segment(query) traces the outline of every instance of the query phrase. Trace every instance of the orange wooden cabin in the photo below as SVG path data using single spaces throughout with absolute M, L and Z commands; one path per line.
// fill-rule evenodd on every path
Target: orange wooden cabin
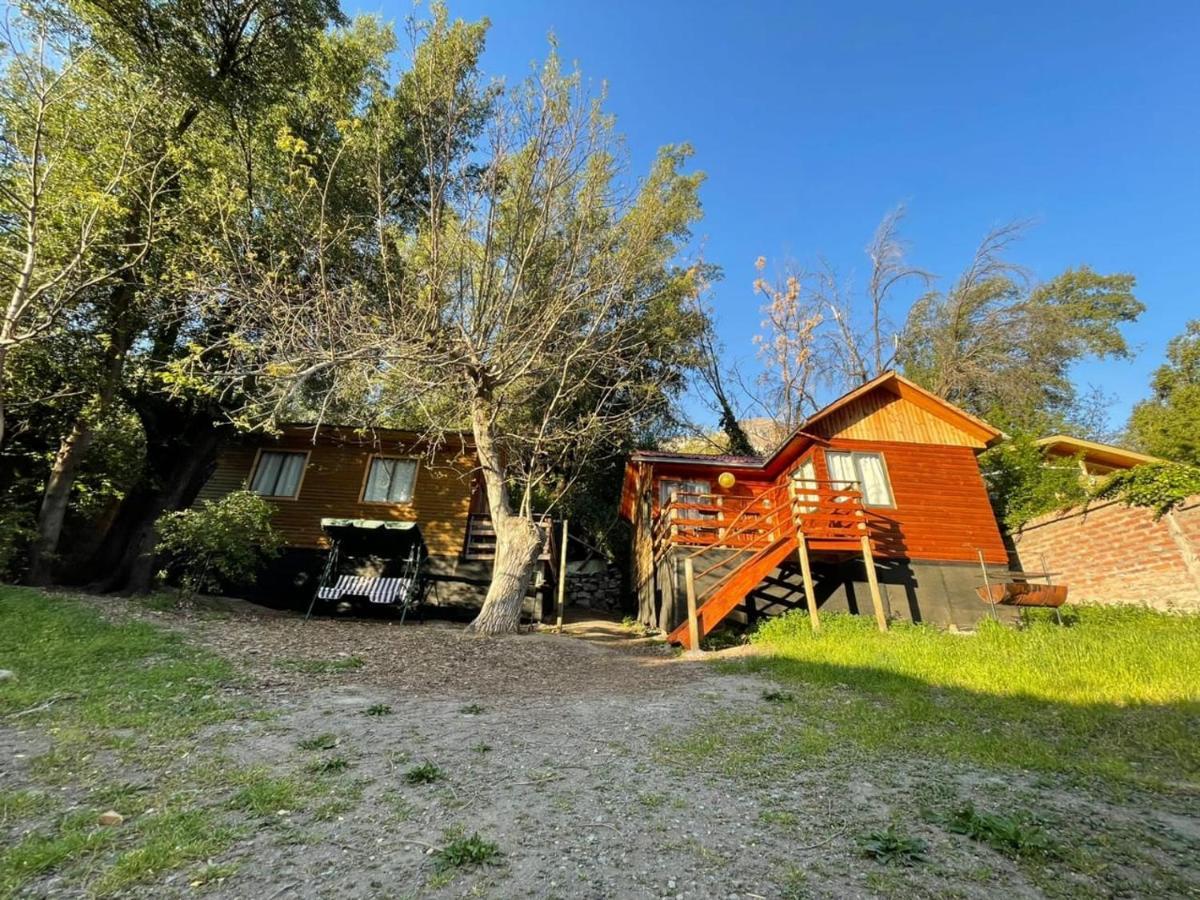
M 818 617 L 823 609 L 874 615 L 882 623 L 893 618 L 970 627 L 988 612 L 974 592 L 980 582 L 980 553 L 987 564 L 1007 566 L 1008 556 L 977 462 L 977 455 L 1002 437 L 997 429 L 890 371 L 841 397 L 811 417 L 767 459 L 647 451 L 633 454 L 625 467 L 620 513 L 633 524 L 633 577 L 641 623 L 667 631 L 672 641 L 690 647 L 687 611 L 687 583 L 692 582 L 701 637 L 731 615 L 745 621 L 799 607 Z

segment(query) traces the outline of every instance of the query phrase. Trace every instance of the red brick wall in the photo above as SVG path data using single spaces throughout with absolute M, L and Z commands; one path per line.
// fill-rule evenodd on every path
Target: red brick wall
M 1023 567 L 1028 571 L 1041 571 L 1041 554 L 1058 581 L 1069 584 L 1069 603 L 1125 603 L 1149 606 L 1156 609 L 1200 611 L 1200 495 L 1190 497 L 1181 508 L 1156 522 L 1151 511 L 1112 502 L 1050 515 L 1033 520 L 1013 536 Z

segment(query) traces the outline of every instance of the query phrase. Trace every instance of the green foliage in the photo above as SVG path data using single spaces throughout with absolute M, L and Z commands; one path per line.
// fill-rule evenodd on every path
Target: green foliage
M 390 705 L 382 703 L 377 703 L 367 707 L 364 711 L 364 715 L 375 717 L 387 716 L 393 714 L 393 709 Z
M 404 780 L 410 784 L 428 784 L 437 782 L 445 777 L 442 769 L 432 762 L 426 762 L 411 768 L 404 773 Z
M 498 844 L 485 840 L 477 832 L 467 836 L 458 836 L 435 852 L 436 863 L 438 871 L 444 871 L 466 867 L 472 867 L 495 863 L 501 855 Z
M 334 748 L 338 743 L 338 739 L 336 735 L 331 733 L 323 733 L 310 738 L 302 739 L 297 745 L 299 749 L 307 751 L 313 751 L 328 750 Z
M 871 832 L 861 837 L 859 843 L 864 855 L 884 865 L 911 866 L 928 861 L 928 847 L 927 842 L 904 833 L 897 825 L 892 824 L 885 829 Z
M 948 830 L 986 844 L 999 852 L 1012 857 L 1047 857 L 1055 854 L 1055 846 L 1049 835 L 1042 826 L 1027 816 L 978 812 L 970 803 L 954 811 L 944 822 Z
M 158 520 L 159 551 L 169 557 L 171 567 L 179 576 L 181 585 L 189 592 L 218 589 L 223 583 L 235 583 L 253 577 L 261 564 L 277 553 L 284 543 L 271 524 L 273 509 L 267 501 L 247 491 L 238 491 L 215 501 L 206 500 L 196 507 L 166 514 Z
M 1143 451 L 1170 461 L 1200 466 L 1200 319 L 1189 321 L 1183 334 L 1174 338 L 1168 345 L 1166 362 L 1156 370 L 1152 382 L 1153 397 L 1137 405 L 1132 412 L 1129 424 L 1129 434 Z
M 1117 499 L 1130 506 L 1146 507 L 1153 510 L 1156 520 L 1180 505 L 1189 497 L 1200 493 L 1200 468 L 1180 464 L 1169 463 L 1142 465 L 1110 475 L 1092 492 L 1092 499 Z
M 929 293 L 913 305 L 907 322 L 901 362 L 905 375 L 963 408 L 986 418 L 998 410 L 1023 429 L 1034 430 L 1047 415 L 1063 418 L 1074 408 L 1078 396 L 1070 377 L 1072 363 L 1086 357 L 1125 357 L 1129 351 L 1120 328 L 1138 317 L 1145 307 L 1134 295 L 1135 278 L 1127 274 L 1102 275 L 1085 266 L 1064 272 L 1046 282 L 1030 284 L 1024 271 L 1003 257 L 1022 230 L 1018 225 L 996 230 L 985 238 L 967 270 L 948 290 Z
M 1040 515 L 1082 503 L 1088 497 L 1078 464 L 1072 459 L 1061 461 L 1047 458 L 1030 435 L 1018 435 L 984 452 L 980 457 L 980 464 L 997 517 L 1009 530 L 1016 530 L 1026 522 Z

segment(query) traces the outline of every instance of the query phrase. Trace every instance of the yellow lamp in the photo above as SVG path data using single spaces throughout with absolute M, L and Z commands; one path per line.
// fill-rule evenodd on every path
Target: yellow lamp
M 734 486 L 736 482 L 735 476 L 730 472 L 726 471 L 721 473 L 718 478 L 718 484 L 723 488 L 728 490 Z

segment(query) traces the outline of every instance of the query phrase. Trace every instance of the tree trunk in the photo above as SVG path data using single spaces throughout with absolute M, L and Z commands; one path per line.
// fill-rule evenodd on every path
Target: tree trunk
M 496 535 L 496 546 L 492 577 L 484 603 L 478 615 L 468 628 L 470 632 L 489 635 L 516 632 L 519 625 L 522 607 L 542 551 L 543 539 L 533 520 L 520 516 L 508 515 L 497 517 L 493 512 L 492 520 Z
M 95 427 L 88 417 L 81 415 L 63 440 L 53 462 L 43 494 L 30 553 L 30 559 L 27 582 L 37 586 L 49 584 L 53 578 L 59 538 L 68 507 L 72 488 L 80 465 L 95 437 Z
M 90 584 L 94 590 L 145 593 L 151 589 L 155 572 L 157 534 L 154 526 L 163 513 L 188 507 L 202 487 L 225 430 L 213 424 L 211 414 L 190 410 L 184 422 L 166 397 L 147 398 L 154 412 L 146 411 L 141 416 L 147 437 L 147 465 L 142 479 L 124 498 L 117 516 L 100 546 L 86 566 L 87 571 L 100 576 Z
M 477 617 L 468 627 L 468 632 L 491 635 L 517 632 L 522 606 L 530 584 L 536 571 L 543 544 L 542 536 L 530 518 L 513 514 L 507 489 L 506 474 L 501 453 L 495 441 L 495 411 L 488 396 L 475 397 L 472 407 L 472 424 L 481 471 L 488 498 L 490 514 L 496 537 L 495 554 L 492 577 L 484 603 Z

